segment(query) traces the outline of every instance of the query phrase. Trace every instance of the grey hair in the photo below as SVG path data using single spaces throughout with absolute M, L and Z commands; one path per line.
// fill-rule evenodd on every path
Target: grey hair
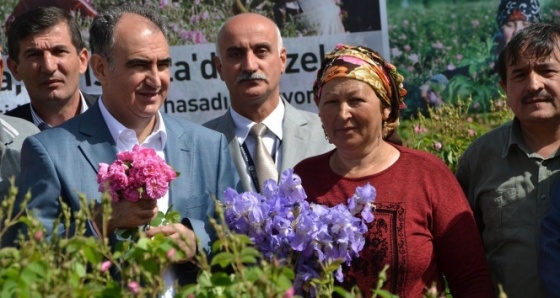
M 218 37 L 216 40 L 215 45 L 216 57 L 220 59 L 221 59 L 219 50 L 220 46 L 219 42 L 220 38 L 219 37 L 224 27 L 228 22 L 227 20 L 226 22 L 221 25 L 218 32 Z M 283 47 L 283 40 L 280 29 L 279 28 L 276 24 L 274 24 L 275 30 L 276 28 L 277 38 L 278 44 L 277 44 L 279 51 L 279 56 L 280 56 L 282 52 L 281 50 Z
M 149 8 L 137 6 L 129 4 L 125 4 L 120 6 L 112 6 L 97 16 L 94 20 L 90 28 L 90 34 L 89 41 L 92 53 L 93 54 L 97 54 L 107 59 L 110 67 L 114 67 L 113 52 L 115 41 L 115 29 L 118 22 L 125 13 L 135 14 L 143 17 L 152 22 L 163 34 L 167 41 L 168 34 L 165 19 L 162 15 Z

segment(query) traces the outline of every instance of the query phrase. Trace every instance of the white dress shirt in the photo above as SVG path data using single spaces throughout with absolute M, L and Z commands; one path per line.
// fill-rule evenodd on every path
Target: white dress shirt
M 261 122 L 268 128 L 263 137 L 263 142 L 265 146 L 275 162 L 278 172 L 282 161 L 281 147 L 283 136 L 283 120 L 285 107 L 281 98 L 276 108 Z M 235 134 L 240 146 L 245 145 L 250 154 L 244 160 L 246 165 L 244 173 L 238 173 L 245 176 L 248 180 L 253 181 L 253 184 L 257 183 L 251 176 L 249 169 L 248 159 L 255 155 L 254 154 L 256 145 L 256 138 L 249 135 L 250 130 L 256 123 L 237 113 L 234 109 L 230 109 L 231 114 L 235 127 Z M 240 147 L 242 154 L 247 155 L 243 147 Z M 257 190 L 259 185 L 254 185 Z
M 281 155 L 281 144 L 283 137 L 283 129 L 282 127 L 285 107 L 281 99 L 277 106 L 262 122 L 268 129 L 263 137 L 263 142 L 271 155 L 275 161 L 277 169 L 281 163 L 282 156 Z M 256 139 L 253 137 L 249 137 L 250 130 L 255 123 L 251 120 L 246 118 L 238 113 L 233 109 L 231 109 L 232 118 L 235 125 L 235 133 L 238 141 L 241 145 L 245 143 L 252 157 L 254 153 L 256 145 Z
M 99 105 L 102 115 L 115 142 L 118 152 L 131 151 L 135 144 L 139 144 L 135 131 L 126 127 L 113 117 L 104 105 L 102 97 L 100 98 Z M 158 111 L 156 118 L 156 123 L 152 132 L 141 145 L 142 147 L 151 148 L 155 150 L 158 156 L 165 160 L 165 154 L 164 150 L 167 138 L 165 124 L 162 119 L 161 113 Z M 176 274 L 171 266 L 163 271 L 163 279 L 166 289 L 162 297 L 167 298 L 172 298 L 174 294 L 173 284 L 176 279 Z M 169 207 L 169 189 L 163 197 L 157 200 L 157 204 L 158 210 L 165 213 Z

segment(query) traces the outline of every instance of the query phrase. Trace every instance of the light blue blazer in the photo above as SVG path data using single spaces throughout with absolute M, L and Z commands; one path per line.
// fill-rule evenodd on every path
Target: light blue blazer
M 44 131 L 25 140 L 21 154 L 21 175 L 17 182 L 20 191 L 18 199 L 20 202 L 27 190 L 31 191 L 32 198 L 28 205 L 29 210 L 34 210 L 47 230 L 48 235 L 55 232 L 60 234 L 65 233 L 64 226 L 52 227 L 53 222 L 61 213 L 59 197 L 74 211 L 79 209 L 79 193 L 83 194 L 90 200 L 101 201 L 96 178 L 99 163 L 112 163 L 116 158 L 117 149 L 114 141 L 96 103 L 84 113 L 59 126 Z M 199 249 L 209 250 L 212 234 L 208 220 L 213 215 L 214 209 L 212 194 L 221 200 L 227 187 L 239 188 L 239 179 L 234 165 L 231 160 L 227 142 L 223 135 L 193 123 L 162 114 L 168 136 L 165 148 L 166 162 L 182 174 L 171 183 L 169 195 L 171 205 L 180 212 L 183 218 L 188 218 L 196 235 L 200 240 Z M 93 233 L 88 229 L 87 234 Z

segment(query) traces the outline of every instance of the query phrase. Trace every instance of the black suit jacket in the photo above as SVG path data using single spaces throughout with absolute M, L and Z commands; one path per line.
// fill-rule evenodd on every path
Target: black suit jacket
M 19 118 L 24 119 L 33 123 L 33 118 L 32 118 L 30 102 L 26 104 L 22 105 L 15 108 L 9 111 L 5 112 L 5 116 L 6 115 Z M 82 92 L 83 95 L 88 107 L 91 107 L 95 102 L 99 96 L 100 95 L 95 95 L 89 94 Z

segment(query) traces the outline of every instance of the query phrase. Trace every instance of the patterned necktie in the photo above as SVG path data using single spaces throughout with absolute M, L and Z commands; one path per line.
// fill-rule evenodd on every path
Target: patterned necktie
M 264 144 L 262 137 L 268 128 L 262 123 L 257 124 L 253 125 L 250 131 L 250 134 L 255 137 L 256 145 L 253 160 L 255 165 L 257 177 L 259 185 L 260 190 L 262 191 L 265 181 L 269 179 L 278 180 L 278 173 L 274 162 L 270 154 Z

